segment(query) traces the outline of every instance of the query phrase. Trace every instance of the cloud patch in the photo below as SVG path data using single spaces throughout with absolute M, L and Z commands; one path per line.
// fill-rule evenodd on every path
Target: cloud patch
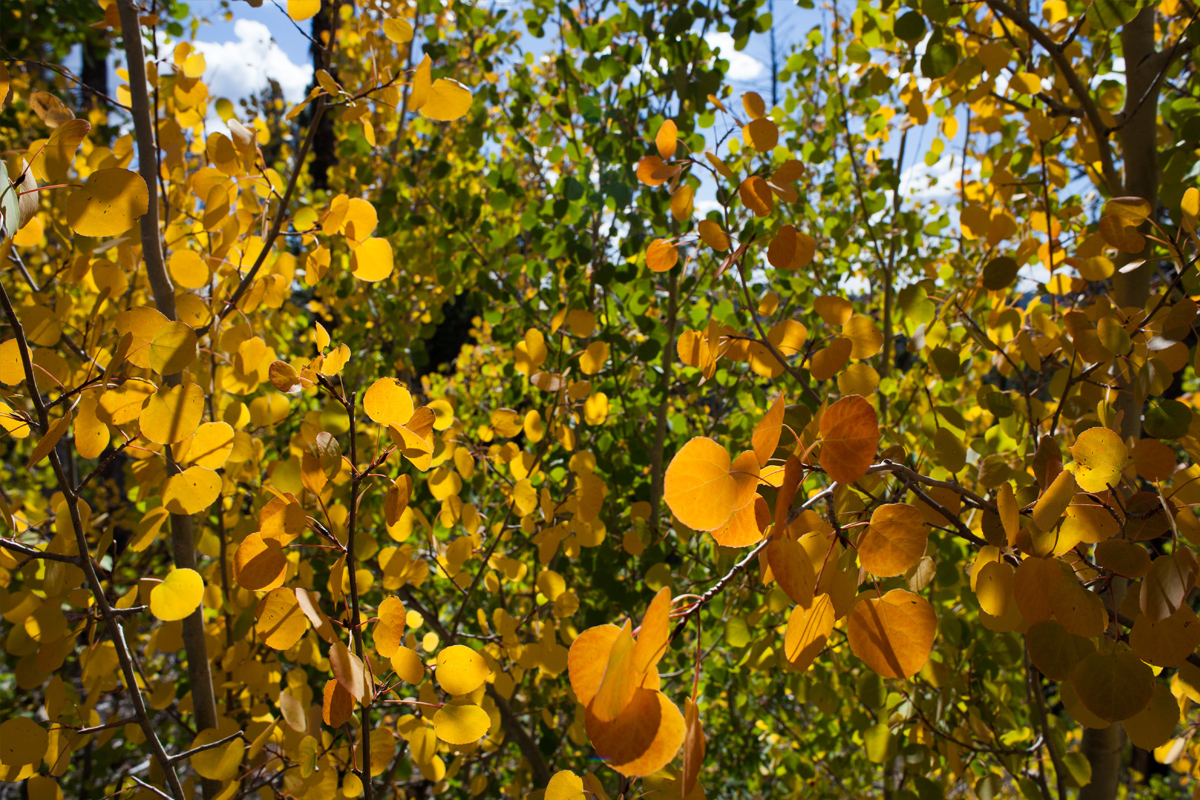
M 269 28 L 261 22 L 242 19 L 235 21 L 233 30 L 236 40 L 221 42 L 195 41 L 195 49 L 204 54 L 207 66 L 204 79 L 209 88 L 210 96 L 227 98 L 234 102 L 258 94 L 268 88 L 270 79 L 278 81 L 287 102 L 296 103 L 303 99 L 312 81 L 313 71 L 310 64 L 296 64 L 272 39 Z
M 705 40 L 711 48 L 720 50 L 720 57 L 729 62 L 729 69 L 725 77 L 729 80 L 739 82 L 753 81 L 761 77 L 766 71 L 766 67 L 762 62 L 743 52 L 739 52 L 735 49 L 733 37 L 729 34 L 716 32 L 707 34 Z

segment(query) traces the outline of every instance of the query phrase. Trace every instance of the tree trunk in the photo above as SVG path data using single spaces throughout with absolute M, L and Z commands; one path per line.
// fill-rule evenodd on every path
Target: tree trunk
M 1157 210 L 1159 181 L 1157 137 L 1158 90 L 1156 79 L 1161 66 L 1161 55 L 1155 49 L 1155 8 L 1151 6 L 1143 9 L 1121 32 L 1126 66 L 1126 94 L 1122 128 L 1118 131 L 1124 169 L 1124 194 L 1146 199 Z M 1112 800 L 1116 797 L 1125 739 L 1119 724 L 1107 728 L 1084 730 L 1082 750 L 1091 765 L 1092 781 L 1080 791 L 1080 800 Z M 1128 273 L 1117 272 L 1114 276 L 1113 295 L 1120 308 L 1145 307 L 1150 293 L 1150 281 L 1155 269 L 1152 243 L 1148 242 L 1142 253 L 1122 258 L 1122 264 L 1141 258 L 1146 259 L 1140 267 Z M 1122 384 L 1125 389 L 1116 400 L 1117 411 L 1122 414 L 1121 433 L 1124 438 L 1140 436 L 1145 395 L 1135 389 L 1136 383 L 1131 374 Z
M 314 70 L 326 70 L 336 82 L 337 71 L 333 64 L 333 50 L 340 18 L 339 10 L 343 0 L 322 0 L 321 8 L 312 21 L 312 44 L 310 48 Z M 309 167 L 314 189 L 328 190 L 328 173 L 338 163 L 333 114 L 325 114 L 321 119 L 314 137 L 312 149 L 313 157 Z

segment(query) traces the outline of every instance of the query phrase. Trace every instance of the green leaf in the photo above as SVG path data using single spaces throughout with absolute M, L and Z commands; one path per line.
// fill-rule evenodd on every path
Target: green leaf
M 984 287 L 992 291 L 1000 290 L 1008 287 L 1015 281 L 1020 267 L 1013 258 L 1008 256 L 1001 256 L 991 260 L 984 268 L 982 280 Z
M 1150 407 L 1145 413 L 1144 422 L 1144 432 L 1149 436 L 1159 439 L 1178 439 L 1187 434 L 1191 424 L 1192 413 L 1189 407 L 1178 401 L 1168 399 Z
M 909 42 L 916 42 L 924 37 L 927 29 L 924 18 L 919 12 L 910 10 L 897 19 L 894 29 L 895 35 L 902 40 Z

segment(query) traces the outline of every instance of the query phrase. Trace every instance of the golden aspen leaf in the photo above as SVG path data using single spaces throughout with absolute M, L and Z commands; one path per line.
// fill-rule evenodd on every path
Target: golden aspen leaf
M 150 611 L 158 620 L 171 621 L 181 620 L 193 613 L 200 605 L 203 597 L 204 583 L 198 572 L 187 568 L 173 569 L 164 579 L 150 591 Z
M 992 616 L 1002 618 L 1008 615 L 1015 606 L 1015 599 L 1013 591 L 1014 579 L 1014 569 L 1010 564 L 1000 561 L 989 561 L 982 566 L 977 576 L 972 576 L 978 601 L 983 611 Z
M 63 793 L 61 788 L 53 777 L 38 775 L 34 775 L 28 779 L 26 786 L 29 800 L 63 800 Z
M 376 650 L 382 658 L 390 659 L 402 643 L 405 627 L 406 613 L 402 602 L 398 597 L 390 596 L 383 600 L 378 609 L 377 615 L 378 619 L 374 627 L 374 641 Z
M 665 160 L 669 160 L 673 158 L 677 148 L 677 126 L 673 120 L 667 119 L 659 128 L 656 134 L 655 140 L 657 149 L 660 157 Z
M 1138 615 L 1130 632 L 1129 643 L 1134 652 L 1144 661 L 1160 667 L 1177 667 L 1200 646 L 1200 619 L 1188 606 L 1183 606 L 1167 617 L 1156 622 L 1151 620 L 1143 614 Z
M 763 418 L 757 425 L 752 435 L 752 447 L 761 468 L 765 468 L 769 460 L 777 447 L 782 434 L 784 417 L 786 409 L 782 392 Z
M 663 239 L 657 239 L 650 244 L 647 251 L 646 258 L 647 267 L 654 272 L 666 272 L 675 266 L 679 259 L 679 252 L 671 241 Z
M 451 701 L 436 711 L 431 721 L 437 738 L 452 745 L 465 745 L 473 743 L 486 735 L 491 723 L 491 719 L 485 710 L 477 705 L 465 702 L 459 703 Z
M 819 462 L 833 480 L 843 484 L 853 483 L 865 475 L 874 458 L 880 436 L 877 416 L 874 408 L 862 397 L 856 395 L 839 399 L 823 413 L 818 427 L 823 441 Z
M 350 261 L 351 273 L 359 279 L 368 282 L 375 282 L 385 279 L 391 275 L 394 268 L 394 257 L 391 244 L 385 239 L 379 238 L 368 238 L 352 251 Z
M 785 634 L 784 647 L 784 656 L 789 667 L 796 671 L 805 671 L 824 648 L 829 637 L 832 633 L 836 616 L 832 601 L 828 594 L 823 593 L 816 596 L 809 608 L 799 605 L 794 608 L 789 617 Z
M 342 221 L 341 230 L 352 244 L 351 247 L 356 247 L 369 238 L 378 225 L 378 215 L 374 206 L 369 202 L 360 198 L 351 198 L 348 202 L 345 215 Z
M 636 170 L 637 177 L 644 184 L 648 186 L 656 186 L 662 184 L 680 172 L 679 166 L 666 166 L 659 156 L 646 156 L 639 160 Z
M 742 129 L 743 137 L 747 145 L 751 146 L 760 153 L 767 153 L 774 149 L 778 143 L 779 129 L 774 122 L 766 118 L 759 118 L 753 120 Z
M 1134 445 L 1132 456 L 1136 470 L 1139 476 L 1148 481 L 1161 481 L 1169 479 L 1174 473 L 1177 467 L 1177 460 L 1174 451 L 1164 443 L 1156 439 L 1144 438 L 1137 440 Z
M 851 651 L 880 676 L 890 678 L 908 678 L 920 671 L 928 659 L 936 634 L 937 618 L 932 606 L 921 596 L 895 588 L 879 598 L 862 595 L 851 609 L 847 630 Z
M 706 739 L 699 716 L 699 707 L 690 697 L 685 702 L 685 735 L 683 745 L 683 761 L 680 779 L 682 797 L 688 797 L 696 787 L 706 750 Z
M 1026 634 L 1026 638 L 1031 660 L 1043 675 L 1053 680 L 1064 681 L 1069 679 L 1076 665 L 1084 658 L 1094 652 L 1096 648 L 1089 639 L 1071 633 L 1057 620 L 1045 620 L 1031 625 Z
M 622 629 L 610 624 L 589 628 L 576 637 L 569 650 L 568 657 L 569 679 L 577 699 L 585 708 L 589 706 L 599 690 L 605 674 L 612 648 Z
M 723 527 L 733 513 L 752 501 L 758 477 L 757 459 L 750 453 L 750 463 L 733 464 L 727 451 L 711 438 L 697 437 L 685 444 L 671 461 L 664 478 L 664 497 L 675 516 L 684 524 L 695 530 L 711 531 Z
M 0 383 L 10 386 L 15 386 L 22 383 L 25 379 L 23 366 L 20 355 L 19 341 L 13 338 L 0 342 Z
M 823 381 L 831 378 L 843 369 L 848 362 L 853 351 L 853 343 L 849 339 L 842 337 L 837 337 L 829 345 L 813 354 L 810 369 L 811 373 L 816 380 Z
M 35 168 L 40 164 L 42 175 L 47 183 L 60 183 L 64 181 L 74 159 L 76 151 L 91 129 L 91 123 L 82 119 L 70 119 L 54 129 L 42 151 L 40 159 L 34 159 Z
M 766 113 L 766 108 L 765 103 L 760 95 L 754 92 L 748 92 L 743 94 L 742 100 L 744 110 L 751 119 L 755 120 L 763 118 Z
M 377 423 L 384 425 L 405 425 L 412 419 L 415 409 L 410 392 L 395 378 L 383 378 L 374 382 L 364 395 L 363 400 L 364 408 L 369 417 Z
M 638 637 L 634 645 L 633 656 L 633 666 L 637 676 L 643 676 L 654 670 L 666 652 L 670 633 L 671 592 L 669 587 L 663 587 L 655 596 L 644 615 Z
M 867 363 L 858 363 L 851 365 L 839 374 L 837 378 L 838 390 L 844 395 L 859 395 L 866 396 L 874 392 L 879 384 L 880 377 L 877 371 Z
M 1129 458 L 1128 449 L 1119 435 L 1108 428 L 1094 427 L 1082 432 L 1070 450 L 1076 462 L 1075 479 L 1082 491 L 1093 493 L 1104 492 L 1111 486 L 1116 487 Z
M 108 445 L 110 440 L 110 435 L 107 425 L 98 419 L 97 412 L 98 399 L 95 393 L 87 393 L 81 399 L 77 407 L 73 430 L 76 449 L 81 457 L 87 459 L 97 459 Z
M 1074 476 L 1070 473 L 1064 471 L 1058 475 L 1042 495 L 1034 506 L 1032 514 L 1034 524 L 1042 531 L 1050 531 L 1062 517 L 1077 492 L 1077 486 Z
M 173 444 L 193 435 L 199 425 L 204 412 L 204 391 L 198 384 L 188 383 L 177 386 L 163 386 L 149 398 L 140 415 L 141 434 L 148 440 L 160 444 Z
M 255 631 L 267 646 L 276 650 L 288 650 L 300 640 L 308 629 L 309 621 L 301 608 L 294 591 L 280 587 L 272 590 L 259 601 L 255 611 Z
M 0 764 L 11 768 L 26 765 L 36 765 L 44 758 L 49 745 L 49 735 L 46 729 L 33 720 L 23 716 L 13 716 L 0 724 Z
M 251 533 L 240 544 L 234 558 L 234 579 L 241 587 L 253 591 L 267 591 L 282 585 L 287 570 L 287 561 L 279 541 L 274 539 L 264 539 L 259 533 Z
M 278 704 L 285 722 L 294 730 L 301 733 L 306 732 L 307 728 L 306 710 L 299 699 L 294 696 L 288 691 L 281 691 L 279 697 Z
M 920 511 L 914 506 L 906 504 L 886 504 L 875 508 L 869 526 L 858 542 L 859 560 L 865 570 L 878 577 L 889 577 L 901 575 L 918 562 L 924 554 L 929 534 L 929 530 Z
M 712 532 L 717 543 L 724 547 L 744 547 L 762 541 L 764 531 L 771 519 L 769 510 L 765 500 L 759 496 L 743 508 L 735 512 L 726 525 Z
M 432 75 L 432 62 L 427 52 L 415 70 L 409 97 L 409 110 L 420 111 L 427 103 L 431 93 Z
M 1114 652 L 1100 651 L 1091 654 L 1081 660 L 1073 670 L 1071 679 L 1078 697 L 1085 707 L 1099 718 L 1109 723 L 1133 717 L 1149 705 L 1154 693 L 1154 672 L 1132 652 Z
M 9 72 L 6 66 L 0 62 L 0 108 L 3 108 L 7 101 L 11 84 L 11 80 Z
M 625 776 L 647 775 L 657 771 L 673 760 L 683 743 L 686 731 L 683 716 L 675 705 L 661 692 L 639 687 L 622 713 L 614 720 L 605 722 L 598 719 L 589 710 L 585 718 L 586 731 L 598 755 L 613 769 Z
M 164 315 L 152 307 L 143 306 L 125 311 L 118 314 L 115 321 L 117 331 L 123 335 L 128 334 L 132 337 L 128 349 L 128 359 L 135 366 L 142 368 L 150 368 L 149 345 L 155 333 L 169 321 Z
M 710 247 L 719 252 L 725 252 L 729 250 L 730 244 L 730 240 L 724 231 L 718 223 L 706 219 L 699 222 L 697 227 L 700 238 Z
M 148 210 L 149 196 L 145 182 L 137 172 L 119 168 L 104 168 L 93 172 L 82 187 L 74 189 L 68 197 L 66 203 L 67 220 L 71 229 L 80 235 L 92 237 L 116 236 L 128 230 Z
M 221 478 L 215 471 L 199 466 L 192 466 L 182 472 L 167 478 L 163 488 L 163 505 L 170 513 L 188 515 L 196 514 L 208 508 L 219 496 L 222 484 Z
M 321 0 L 287 0 L 287 12 L 289 17 L 293 20 L 298 22 L 307 20 L 315 16 L 320 10 L 321 4 Z
M 332 679 L 327 681 L 323 692 L 322 719 L 329 727 L 339 728 L 352 718 L 354 707 L 354 699 L 338 680 Z
M 1054 612 L 1054 597 L 1060 590 L 1060 585 L 1072 579 L 1064 575 L 1058 561 L 1051 559 L 1030 557 L 1023 560 L 1016 570 L 1013 585 L 1015 599 L 1023 617 L 1029 622 L 1034 623 L 1050 619 Z
M 843 298 L 835 296 L 820 296 L 814 302 L 814 308 L 826 323 L 835 327 L 841 327 L 848 323 L 853 315 L 853 307 L 849 301 Z
M 200 254 L 190 250 L 175 250 L 168 260 L 168 269 L 172 278 L 177 285 L 188 289 L 197 289 L 207 286 L 210 280 L 209 268 Z
M 772 194 L 766 181 L 757 176 L 751 176 L 741 183 L 738 190 L 740 199 L 745 207 L 759 217 L 766 217 L 772 212 L 774 203 Z
M 670 203 L 670 208 L 672 215 L 677 222 L 684 222 L 691 216 L 693 209 L 694 188 L 690 185 L 684 184 L 678 187 L 672 195 Z
M 329 618 L 319 609 L 319 594 L 300 588 L 296 588 L 295 592 L 296 598 L 300 608 L 320 637 L 330 644 L 338 640 Z
M 1185 605 L 1188 595 L 1196 583 L 1197 563 L 1196 558 L 1190 548 L 1183 547 L 1170 554 L 1161 555 L 1155 559 L 1141 585 L 1140 602 L 1142 613 L 1152 621 L 1163 621 Z
M 39 441 L 27 462 L 26 469 L 31 469 L 48 456 L 69 428 L 73 416 L 69 409 L 64 416 L 53 421 L 46 432 Z
M 164 376 L 176 374 L 189 366 L 198 356 L 197 339 L 195 331 L 183 322 L 169 321 L 159 328 L 152 337 L 149 348 L 150 365 L 153 370 Z
M 602 722 L 609 722 L 617 718 L 628 705 L 643 676 L 639 675 L 634 664 L 635 641 L 632 636 L 632 625 L 628 622 L 620 630 L 608 653 L 606 666 L 597 693 L 587 707 L 588 711 Z
M 1066 510 L 1053 551 L 1054 555 L 1060 555 L 1075 547 L 1079 542 L 1096 543 L 1107 541 L 1120 533 L 1120 524 L 1110 511 L 1087 494 L 1078 492 Z
M 1113 538 L 1102 542 L 1097 545 L 1094 552 L 1094 560 L 1097 565 L 1125 577 L 1136 579 L 1146 574 L 1151 566 L 1151 559 L 1146 549 L 1137 543 L 1122 539 Z
M 569 770 L 562 770 L 553 775 L 546 787 L 543 800 L 589 800 L 585 793 L 582 779 Z
M 1021 93 L 1033 95 L 1042 91 L 1041 79 L 1036 73 L 1026 72 L 1016 72 L 1010 77 L 1008 85 L 1012 88 Z
M 224 466 L 234 448 L 234 430 L 227 422 L 210 422 L 199 425 L 186 452 L 187 462 L 195 466 L 213 470 L 219 469 Z
M 588 375 L 598 374 L 608 359 L 609 349 L 607 342 L 597 340 L 592 342 L 579 357 L 580 369 L 583 374 Z
M 339 640 L 331 645 L 328 656 L 331 668 L 338 682 L 355 701 L 365 705 L 369 703 L 373 696 L 371 680 L 360 658 L 348 649 L 347 645 Z
M 472 95 L 470 89 L 453 79 L 440 78 L 431 84 L 427 101 L 422 105 L 420 112 L 428 118 L 440 121 L 452 121 L 460 118 L 465 115 L 472 105 Z
M 391 666 L 399 678 L 408 683 L 416 685 L 423 680 L 425 672 L 424 664 L 416 652 L 404 646 L 399 646 L 390 657 Z
M 414 33 L 413 29 L 410 23 L 405 20 L 396 18 L 391 18 L 383 20 L 382 29 L 386 38 L 395 43 L 402 44 L 412 41 Z
M 483 658 L 471 648 L 461 645 L 453 645 L 440 651 L 437 656 L 435 677 L 443 690 L 452 695 L 464 695 L 472 692 L 485 682 L 491 672 Z
M 385 500 L 385 520 L 389 528 L 398 524 L 401 516 L 407 507 L 412 494 L 412 480 L 410 475 L 403 475 L 395 480 L 388 490 Z
M 842 335 L 850 340 L 852 344 L 851 358 L 860 360 L 872 357 L 881 351 L 883 343 L 883 335 L 870 317 L 863 315 L 854 315 L 842 327 Z
M 768 246 L 768 262 L 773 266 L 780 269 L 785 269 L 789 268 L 795 256 L 797 245 L 796 229 L 790 225 L 784 225 L 779 230 Z
M 796 541 L 776 534 L 765 551 L 771 572 L 776 581 L 792 601 L 806 608 L 812 604 L 816 581 L 815 569 L 805 548 Z
M 1006 536 L 1007 543 L 1011 546 L 1016 542 L 1020 529 L 1020 519 L 1019 510 L 1011 484 L 1005 482 L 1000 488 L 996 499 L 1000 520 Z
M 1138 747 L 1151 752 L 1171 739 L 1180 720 L 1180 708 L 1179 703 L 1169 688 L 1162 684 L 1155 682 L 1151 699 L 1146 708 L 1129 718 L 1123 720 L 1121 724 L 1131 741 Z

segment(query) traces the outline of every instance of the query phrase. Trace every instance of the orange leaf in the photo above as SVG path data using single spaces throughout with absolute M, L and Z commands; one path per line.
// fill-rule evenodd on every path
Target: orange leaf
M 738 190 L 742 203 L 758 217 L 767 217 L 773 209 L 773 196 L 766 181 L 757 176 L 752 176 L 741 183 Z
M 752 452 L 739 456 L 737 462 L 731 463 L 728 452 L 715 441 L 705 437 L 698 437 L 690 441 L 676 454 L 667 470 L 664 481 L 664 497 L 672 511 L 682 523 L 695 530 L 711 531 L 725 526 L 734 512 L 750 504 L 753 499 L 758 477 L 757 459 Z
M 685 798 L 689 796 L 696 785 L 699 773 L 702 767 L 706 749 L 706 738 L 701 725 L 698 705 L 689 697 L 685 702 L 685 736 L 683 746 L 683 761 L 681 779 L 681 796 Z
M 677 754 L 684 741 L 686 730 L 684 718 L 675 705 L 662 692 L 639 687 L 623 712 L 614 720 L 607 722 L 599 720 L 589 709 L 585 718 L 586 731 L 597 753 L 613 769 L 625 776 L 638 776 L 651 774 L 666 766 Z
M 674 121 L 668 119 L 658 129 L 655 140 L 658 151 L 662 159 L 668 160 L 674 157 L 677 146 L 677 127 Z
M 610 722 L 618 718 L 631 701 L 638 682 L 638 676 L 634 661 L 635 643 L 632 636 L 632 625 L 627 621 L 625 626 L 621 628 L 609 651 L 606 667 L 595 697 L 587 707 L 590 715 L 603 722 Z
M 823 441 L 819 463 L 834 480 L 843 484 L 853 483 L 865 475 L 874 458 L 880 436 L 876 412 L 867 400 L 856 394 L 839 400 L 827 409 L 821 417 L 819 428 Z
M 920 511 L 914 506 L 906 504 L 888 504 L 877 507 L 872 515 L 870 525 L 859 541 L 858 552 L 861 564 L 869 572 L 878 577 L 889 577 L 901 575 L 918 562 L 924 554 L 929 532 Z
M 851 651 L 882 677 L 897 678 L 909 678 L 921 670 L 930 654 L 936 633 L 936 615 L 931 605 L 923 597 L 904 590 L 895 589 L 878 598 L 861 595 L 850 614 L 847 630 Z
M 662 239 L 656 239 L 649 247 L 646 255 L 647 267 L 654 272 L 666 272 L 675 266 L 679 259 L 678 249 L 668 240 Z
M 815 658 L 824 648 L 828 638 L 832 633 L 835 620 L 835 610 L 831 599 L 828 594 L 819 594 L 808 608 L 798 605 L 790 615 L 785 633 L 784 654 L 788 664 L 794 671 L 806 671 Z
M 724 547 L 740 548 L 762 541 L 764 531 L 771 520 L 769 508 L 766 501 L 761 496 L 757 496 L 754 501 L 735 513 L 724 527 L 713 531 L 713 536 L 717 543 Z

